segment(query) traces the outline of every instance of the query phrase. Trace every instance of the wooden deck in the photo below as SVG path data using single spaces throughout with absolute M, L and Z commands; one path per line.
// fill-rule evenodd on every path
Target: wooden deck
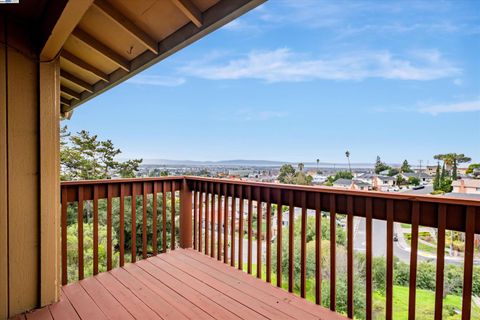
M 19 319 L 176 319 L 329 319 L 346 319 L 331 311 L 316 305 L 193 250 L 178 249 L 173 251 L 130 264 L 63 287 L 61 301 L 50 306 L 22 315 Z

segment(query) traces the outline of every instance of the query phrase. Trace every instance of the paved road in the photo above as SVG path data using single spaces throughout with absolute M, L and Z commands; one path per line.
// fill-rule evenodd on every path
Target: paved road
M 426 188 L 416 190 L 408 189 L 404 189 L 400 191 L 400 193 L 417 194 L 431 194 L 429 193 L 433 192 L 433 187 L 432 185 L 428 185 L 424 187 Z
M 372 248 L 373 256 L 377 257 L 382 256 L 386 256 L 386 222 L 374 219 L 372 221 L 372 235 L 373 233 Z M 356 218 L 356 231 L 354 235 L 354 250 L 364 252 L 366 252 L 366 236 L 365 232 L 366 228 L 366 224 L 365 219 L 360 218 Z M 409 263 L 410 259 L 410 252 L 400 247 L 397 242 L 394 242 L 394 256 L 398 257 L 403 262 Z M 430 260 L 429 258 L 418 256 L 418 261 L 423 261 Z

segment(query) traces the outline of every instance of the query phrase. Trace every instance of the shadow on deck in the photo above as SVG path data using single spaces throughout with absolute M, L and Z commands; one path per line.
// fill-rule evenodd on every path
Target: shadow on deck
M 64 286 L 60 302 L 26 314 L 16 318 L 21 319 L 125 319 L 301 319 L 346 319 L 344 317 L 260 280 L 193 250 L 178 249 L 173 251 L 143 260 Z

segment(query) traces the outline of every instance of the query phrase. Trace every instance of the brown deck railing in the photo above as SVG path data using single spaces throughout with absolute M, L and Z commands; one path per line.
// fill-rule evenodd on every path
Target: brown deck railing
M 176 177 L 68 182 L 62 183 L 62 283 L 67 283 L 67 248 L 66 233 L 68 204 L 77 202 L 78 244 L 78 278 L 82 279 L 84 274 L 83 251 L 83 213 L 84 200 L 93 200 L 93 273 L 98 273 L 98 199 L 107 199 L 107 270 L 112 269 L 112 198 L 120 198 L 119 213 L 119 242 L 120 266 L 124 265 L 124 236 L 125 224 L 124 199 L 128 196 L 142 196 L 142 239 L 141 258 L 167 251 L 167 218 L 171 221 L 171 235 L 170 250 L 174 250 L 176 246 L 193 248 L 242 270 L 246 264 L 248 273 L 252 273 L 252 258 L 253 246 L 257 245 L 256 268 L 257 277 L 261 277 L 263 267 L 267 283 L 272 281 L 272 225 L 277 225 L 276 252 L 282 252 L 282 229 L 283 207 L 288 207 L 289 224 L 288 241 L 288 270 L 282 270 L 282 254 L 276 254 L 276 285 L 282 287 L 283 272 L 287 275 L 289 292 L 294 290 L 294 250 L 300 250 L 300 296 L 306 297 L 306 244 L 307 210 L 315 210 L 315 300 L 318 305 L 321 301 L 321 232 L 322 212 L 330 212 L 330 310 L 336 310 L 336 214 L 347 215 L 347 316 L 353 318 L 354 251 L 353 246 L 353 216 L 366 218 L 366 318 L 371 319 L 373 313 L 372 296 L 372 266 L 373 262 L 372 245 L 372 219 L 386 220 L 386 239 L 377 239 L 387 243 L 386 268 L 386 318 L 391 320 L 393 307 L 393 225 L 395 221 L 412 225 L 409 289 L 409 319 L 415 319 L 417 261 L 419 225 L 438 228 L 436 271 L 435 319 L 442 319 L 444 274 L 445 230 L 465 232 L 464 277 L 463 286 L 462 319 L 470 319 L 474 254 L 474 234 L 480 234 L 480 201 L 434 196 L 417 196 L 404 194 L 343 190 L 331 188 L 310 187 L 195 177 Z M 300 248 L 294 248 L 294 208 L 301 208 L 301 231 Z M 152 250 L 147 253 L 147 201 L 151 201 L 153 225 Z M 266 245 L 265 264 L 262 263 L 262 224 L 266 225 Z M 131 233 L 131 262 L 136 260 L 136 233 Z M 136 202 L 132 201 L 131 209 L 132 221 L 131 230 L 136 230 Z M 175 228 L 176 215 L 179 221 L 179 244 L 176 243 Z M 175 213 L 176 192 L 179 192 L 180 212 Z M 162 231 L 162 248 L 158 248 L 157 229 Z M 167 217 L 167 192 L 171 198 L 170 217 Z M 162 208 L 157 208 L 157 194 L 162 194 Z M 157 211 L 161 212 L 162 227 L 157 227 Z M 247 233 L 247 248 L 243 248 L 243 235 Z M 277 211 L 272 216 L 272 204 L 276 204 Z M 247 249 L 247 261 L 243 261 L 243 251 Z M 257 229 L 253 230 L 253 219 L 257 219 Z M 254 232 L 257 239 L 254 244 Z

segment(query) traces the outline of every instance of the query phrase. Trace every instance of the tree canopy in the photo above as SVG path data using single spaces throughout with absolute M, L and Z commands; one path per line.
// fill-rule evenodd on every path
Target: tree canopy
M 61 180 L 80 180 L 103 179 L 111 179 L 113 176 L 117 175 L 123 178 L 128 178 L 135 177 L 141 163 L 143 159 L 133 159 L 122 162 L 117 161 L 116 157 L 121 154 L 121 150 L 115 147 L 111 140 L 100 140 L 97 135 L 93 135 L 89 132 L 85 130 L 73 134 L 69 132 L 66 125 L 61 129 L 60 140 Z

